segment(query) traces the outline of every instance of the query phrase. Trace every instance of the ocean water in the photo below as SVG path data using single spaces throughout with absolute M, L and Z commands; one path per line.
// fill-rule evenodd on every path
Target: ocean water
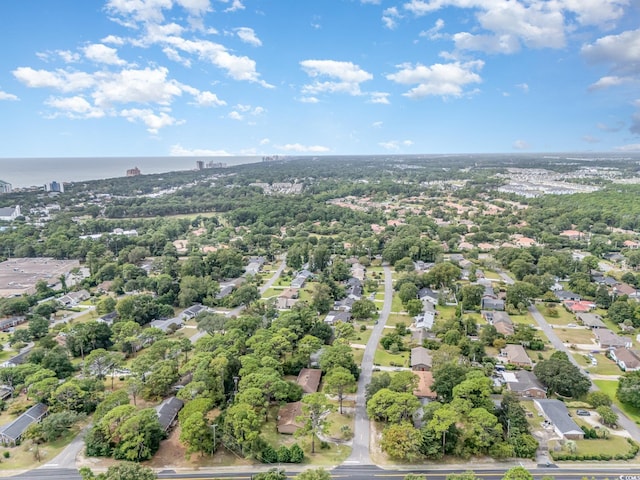
M 108 157 L 100 158 L 96 157 L 52 158 L 0 158 L 0 180 L 11 183 L 14 188 L 20 188 L 51 183 L 52 181 L 63 182 L 74 182 L 119 177 L 125 176 L 128 169 L 138 167 L 142 174 L 162 173 L 171 171 L 192 170 L 196 168 L 196 161 L 209 161 L 225 163 L 229 166 L 260 162 L 262 157 L 254 156 L 235 156 L 231 157 Z

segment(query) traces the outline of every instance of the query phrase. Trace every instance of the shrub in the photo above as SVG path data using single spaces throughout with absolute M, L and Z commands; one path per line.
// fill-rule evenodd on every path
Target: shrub
M 267 445 L 260 454 L 260 460 L 264 463 L 270 464 L 278 462 L 278 455 L 275 449 L 271 445 Z
M 290 454 L 290 450 L 284 445 L 283 445 L 278 448 L 277 453 L 277 461 L 281 463 L 289 463 L 291 455 Z
M 10 458 L 10 454 L 11 455 L 9 451 L 4 451 L 3 453 L 3 457 L 7 459 Z
M 290 447 L 289 454 L 290 452 L 290 462 L 293 463 L 301 463 L 304 459 L 304 453 L 301 447 L 296 443 Z

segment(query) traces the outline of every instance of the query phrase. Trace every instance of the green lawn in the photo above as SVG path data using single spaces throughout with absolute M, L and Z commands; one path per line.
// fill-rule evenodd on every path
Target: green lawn
M 510 317 L 514 323 L 528 325 L 536 325 L 536 323 L 532 316 L 527 312 L 528 313 L 526 313 L 522 315 L 517 314 L 513 315 L 510 315 Z
M 624 373 L 619 368 L 616 363 L 602 354 L 593 354 L 593 356 L 597 361 L 597 366 L 593 366 L 590 360 L 582 354 L 577 353 L 572 355 L 579 364 L 587 369 L 590 373 L 600 375 L 620 375 Z
M 593 344 L 596 348 L 596 343 L 593 343 L 594 337 L 591 330 L 582 328 L 562 328 L 558 329 L 553 329 L 556 334 L 563 342 L 573 344 Z
M 594 380 L 593 383 L 602 391 L 608 394 L 615 404 L 632 420 L 639 424 L 640 424 L 640 409 L 621 402 L 617 399 L 616 394 L 618 383 L 618 381 L 612 380 Z
M 356 329 L 356 336 L 352 341 L 352 343 L 364 344 L 366 345 L 373 331 L 372 329 L 368 329 L 364 331 L 360 331 L 358 326 Z
M 278 288 L 272 287 L 268 289 L 267 289 L 262 296 L 262 299 L 268 299 L 273 297 L 274 298 L 278 297 L 285 290 L 282 288 Z
M 343 434 L 341 428 L 346 425 L 350 427 L 353 432 L 354 425 L 354 419 L 352 413 L 345 413 L 341 415 L 339 412 L 339 406 L 336 406 L 336 411 L 329 414 L 327 419 L 329 423 L 328 432 L 329 437 L 336 439 L 343 439 Z M 345 406 L 343 401 L 343 407 Z
M 577 324 L 578 322 L 575 316 L 571 313 L 566 310 L 562 305 L 556 304 L 555 308 L 557 312 L 557 316 L 551 316 L 546 313 L 547 304 L 539 304 L 538 308 L 540 312 L 545 318 L 549 324 L 560 325 Z
M 483 269 L 484 275 L 485 273 L 485 278 L 489 279 L 490 280 L 501 281 L 502 279 L 500 276 L 500 275 L 493 271 L 485 269 Z
M 390 326 L 394 326 L 398 324 L 403 324 L 408 327 L 413 321 L 413 318 L 405 314 L 391 314 L 388 319 L 386 325 Z
M 386 351 L 379 345 L 375 353 L 374 360 L 374 365 L 387 366 L 400 366 L 404 367 L 408 366 L 409 360 L 410 352 L 406 351 L 400 352 L 396 354 L 391 354 L 390 352 Z
M 40 462 L 35 460 L 33 451 L 30 450 L 31 446 L 31 442 L 27 441 L 17 447 L 3 448 L 3 452 L 9 452 L 10 457 L 6 460 L 3 456 L 0 464 L 0 470 L 14 470 L 31 469 L 39 467 L 51 460 L 63 450 L 79 432 L 79 427 L 74 427 L 65 432 L 60 438 L 54 441 L 40 446 L 39 451 L 41 457 Z
M 614 455 L 629 451 L 630 446 L 625 438 L 615 435 L 611 435 L 606 439 L 575 440 L 576 448 L 576 454 L 586 455 L 599 454 L 605 454 Z M 555 441 L 549 443 L 552 450 Z M 562 452 L 569 453 L 566 447 Z
M 399 297 L 397 292 L 394 292 L 393 297 L 391 311 L 394 312 L 400 312 L 404 311 L 404 307 Z

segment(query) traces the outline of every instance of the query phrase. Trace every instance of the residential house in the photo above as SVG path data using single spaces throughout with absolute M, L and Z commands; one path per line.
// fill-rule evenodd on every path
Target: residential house
M 303 394 L 316 393 L 318 390 L 322 375 L 322 371 L 319 369 L 314 369 L 304 368 L 300 370 L 297 378 L 296 383 L 302 387 Z
M 262 267 L 266 262 L 265 258 L 261 256 L 256 257 L 251 257 L 248 264 L 245 268 L 245 275 L 257 275 L 260 271 Z
M 536 399 L 534 403 L 536 407 L 553 426 L 557 435 L 565 439 L 578 440 L 584 438 L 584 432 L 574 421 L 570 416 L 569 412 L 565 404 L 559 400 L 553 399 Z
M 559 290 L 554 292 L 556 297 L 561 301 L 569 300 L 570 301 L 579 301 L 583 298 L 580 295 L 571 291 L 565 290 Z
M 561 231 L 560 236 L 566 237 L 571 240 L 580 240 L 583 234 L 582 232 L 574 230 L 566 230 L 562 232 Z
M 520 367 L 532 367 L 532 362 L 523 346 L 518 344 L 509 344 L 504 347 L 501 352 L 501 356 L 506 358 L 506 362 Z
M 626 240 L 623 242 L 623 246 L 626 248 L 633 250 L 639 249 L 640 247 L 640 242 L 635 241 L 631 240 Z
M 7 331 L 25 322 L 27 318 L 24 316 L 16 316 L 0 320 L 0 331 Z
M 414 318 L 415 323 L 415 327 L 420 329 L 421 328 L 430 330 L 433 326 L 435 319 L 436 312 L 432 310 L 425 309 L 422 313 Z
M 590 313 L 578 313 L 576 316 L 583 326 L 587 327 L 591 329 L 606 328 L 606 326 L 599 315 Z
M 481 300 L 481 310 L 488 310 L 505 311 L 505 302 L 503 299 L 499 299 L 493 296 L 483 296 Z
M 224 298 L 231 294 L 235 288 L 235 284 L 220 284 L 220 289 L 218 293 L 216 294 L 215 299 L 219 300 Z
M 619 347 L 610 351 L 610 356 L 617 364 L 621 370 L 626 371 L 635 371 L 640 370 L 640 355 L 637 351 L 631 350 L 626 347 Z
M 158 328 L 164 332 L 168 332 L 172 330 L 174 331 L 180 328 L 184 325 L 184 317 L 173 317 L 175 318 L 153 320 L 149 325 L 152 327 Z
M 411 353 L 411 369 L 414 371 L 430 371 L 432 367 L 432 357 L 429 350 L 421 346 L 412 348 Z
M 21 216 L 21 211 L 19 205 L 13 207 L 6 207 L 0 208 L 0 221 L 14 221 L 17 217 Z
M 612 288 L 614 295 L 619 296 L 626 295 L 630 298 L 636 299 L 640 298 L 640 294 L 637 289 L 630 285 L 626 283 L 619 283 Z
M 307 280 L 313 277 L 313 273 L 308 270 L 304 269 L 297 273 L 296 277 L 292 280 L 291 285 L 292 288 L 298 288 L 298 289 L 303 287 Z
M 40 421 L 47 414 L 48 408 L 44 403 L 37 403 L 31 407 L 17 418 L 13 421 L 0 427 L 0 444 L 8 447 L 11 446 L 16 446 L 20 441 L 22 436 L 29 426 Z
M 521 370 L 517 371 L 503 371 L 502 375 L 508 390 L 521 397 L 532 398 L 546 398 L 546 394 L 547 390 L 537 378 L 534 373 L 526 370 Z
M 508 313 L 501 311 L 481 311 L 481 315 L 487 322 L 495 327 L 497 332 L 505 336 L 509 336 L 514 334 L 514 325 Z
M 0 367 L 14 367 L 22 364 L 26 362 L 28 356 L 31 352 L 33 346 L 29 346 L 24 348 L 21 352 L 14 356 L 10 358 L 6 361 L 0 364 Z
M 10 386 L 6 385 L 0 385 L 0 400 L 5 400 L 10 397 L 13 393 L 14 392 L 14 388 Z
M 437 394 L 432 390 L 433 382 L 433 375 L 431 371 L 415 371 L 413 372 L 418 378 L 418 384 L 416 388 L 413 393 L 417 397 L 423 399 L 427 399 L 434 400 L 437 398 Z
M 300 401 L 296 402 L 288 403 L 279 408 L 277 420 L 277 431 L 282 434 L 293 434 L 300 428 L 304 427 L 304 422 L 296 420 L 298 417 L 302 416 L 302 403 Z
M 106 323 L 107 325 L 112 326 L 114 322 L 118 315 L 116 310 L 100 317 L 96 320 L 97 322 Z
M 596 307 L 596 304 L 593 302 L 585 300 L 576 301 L 568 300 L 564 300 L 563 303 L 564 307 L 569 311 L 575 314 L 584 313 L 588 312 L 592 310 Z
M 439 293 L 429 288 L 424 287 L 418 291 L 418 298 L 425 304 L 429 303 L 433 305 L 437 305 Z
M 622 347 L 632 348 L 632 342 L 629 338 L 621 337 L 614 333 L 610 330 L 606 328 L 600 328 L 593 331 L 599 346 L 602 349 L 614 349 Z
M 208 310 L 207 307 L 200 304 L 194 304 L 183 311 L 180 315 L 184 320 L 189 320 L 194 318 L 198 315 Z
M 164 432 L 167 432 L 173 425 L 177 418 L 179 411 L 184 407 L 184 402 L 176 397 L 169 397 L 156 407 L 159 422 L 162 427 Z
M 338 322 L 351 322 L 351 313 L 347 311 L 332 310 L 325 316 L 324 322 L 330 325 L 332 325 Z
M 299 290 L 292 288 L 288 288 L 283 290 L 281 294 L 277 297 L 276 302 L 276 308 L 281 309 L 290 309 L 298 302 Z
M 90 293 L 86 290 L 83 289 L 76 292 L 71 292 L 59 298 L 58 301 L 63 307 L 72 307 L 77 305 L 81 302 L 90 298 Z

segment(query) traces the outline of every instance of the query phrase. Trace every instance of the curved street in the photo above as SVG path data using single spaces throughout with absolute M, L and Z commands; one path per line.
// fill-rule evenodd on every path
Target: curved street
M 370 455 L 370 422 L 366 412 L 365 388 L 371 382 L 375 352 L 391 310 L 393 295 L 392 275 L 389 266 L 384 266 L 384 303 L 377 322 L 367 343 L 361 365 L 361 372 L 359 377 L 356 398 L 355 412 L 354 435 L 351 455 L 345 460 L 344 465 L 373 465 Z

